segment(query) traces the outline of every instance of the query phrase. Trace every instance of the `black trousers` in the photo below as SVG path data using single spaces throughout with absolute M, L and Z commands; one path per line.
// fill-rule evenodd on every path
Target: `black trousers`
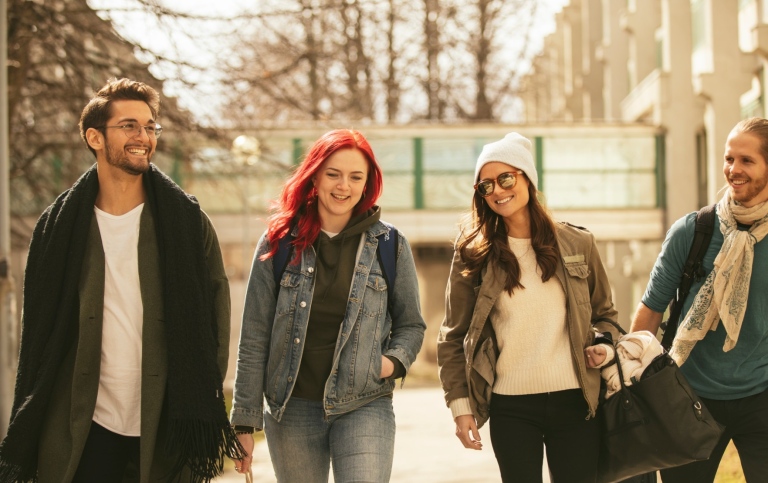
M 118 482 L 138 480 L 139 457 L 140 451 L 140 438 L 120 435 L 110 431 L 92 421 L 88 437 L 74 478 L 72 483 L 91 483 Z
M 600 424 L 596 418 L 588 418 L 588 406 L 579 388 L 557 392 L 515 396 L 492 394 L 490 409 L 490 430 L 492 446 L 499 466 L 503 483 L 542 483 L 544 445 L 552 483 L 592 483 L 596 480 L 600 440 Z
M 764 482 L 768 481 L 768 389 L 760 394 L 733 400 L 722 400 L 702 399 L 716 421 L 725 426 L 725 431 L 709 459 L 705 461 L 695 462 L 679 467 L 661 471 L 661 475 L 663 483 L 684 483 L 695 482 L 700 483 L 713 482 L 723 455 L 728 444 L 732 439 L 738 452 L 745 478 L 748 483 Z

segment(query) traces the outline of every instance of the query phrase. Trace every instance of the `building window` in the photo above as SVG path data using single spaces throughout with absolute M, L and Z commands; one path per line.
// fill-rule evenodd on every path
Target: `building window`
M 739 36 L 739 44 L 741 51 L 750 52 L 754 50 L 756 46 L 752 34 L 753 30 L 758 24 L 758 5 L 757 0 L 739 0 L 738 26 Z
M 713 68 L 712 53 L 709 38 L 709 24 L 707 4 L 704 0 L 691 0 L 692 43 L 692 66 L 693 74 L 712 72 Z
M 760 71 L 752 79 L 752 85 L 751 89 L 742 95 L 740 99 L 741 114 L 742 120 L 751 117 L 765 117 L 763 88 L 764 72 L 762 68 Z

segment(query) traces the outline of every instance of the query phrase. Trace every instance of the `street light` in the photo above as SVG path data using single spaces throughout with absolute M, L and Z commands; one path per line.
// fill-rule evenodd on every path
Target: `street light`
M 0 67 L 0 127 L 0 438 L 5 436 L 12 406 L 15 375 L 14 366 L 18 348 L 12 341 L 17 330 L 14 283 L 11 271 L 10 215 L 9 146 L 8 77 L 6 66 L 7 62 L 7 36 L 8 28 L 7 15 L 8 1 L 0 0 Z
M 231 151 L 235 160 L 240 176 L 238 176 L 240 181 L 243 220 L 242 227 L 243 232 L 242 247 L 242 262 L 243 278 L 245 278 L 250 268 L 251 251 L 250 248 L 250 232 L 249 228 L 250 220 L 250 205 L 249 182 L 250 168 L 258 164 L 260 159 L 261 152 L 260 143 L 256 138 L 245 135 L 240 135 L 233 140 Z

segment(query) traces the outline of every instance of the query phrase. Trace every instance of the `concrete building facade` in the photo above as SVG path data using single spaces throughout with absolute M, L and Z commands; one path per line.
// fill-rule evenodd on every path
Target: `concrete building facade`
M 664 231 L 680 216 L 719 199 L 722 186 L 722 158 L 725 140 L 732 127 L 741 119 L 752 116 L 765 117 L 765 70 L 768 59 L 768 0 L 571 0 L 556 17 L 556 31 L 545 40 L 545 47 L 533 63 L 531 72 L 524 81 L 523 99 L 527 123 L 557 122 L 641 124 L 654 127 L 663 134 L 657 148 L 663 151 L 663 184 L 659 191 Z M 629 242 L 630 254 L 624 261 L 624 272 L 633 282 L 632 299 L 639 300 L 662 239 Z M 570 100 L 580 97 L 591 101 L 589 109 Z M 601 65 L 602 79 L 596 82 L 595 61 Z M 580 55 L 582 60 L 561 61 Z

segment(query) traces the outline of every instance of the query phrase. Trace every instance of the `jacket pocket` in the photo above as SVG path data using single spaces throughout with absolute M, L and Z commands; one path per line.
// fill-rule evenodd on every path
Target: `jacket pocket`
M 280 281 L 280 287 L 277 299 L 276 308 L 276 316 L 284 315 L 294 311 L 299 290 L 298 288 L 300 284 L 302 275 L 299 273 L 291 272 L 286 269 Z
M 590 303 L 590 295 L 588 282 L 589 270 L 588 264 L 585 262 L 576 262 L 572 263 L 565 263 L 565 267 L 566 271 L 569 276 L 569 285 L 575 299 L 578 304 Z
M 577 262 L 575 263 L 566 263 L 565 267 L 570 276 L 583 279 L 587 278 L 589 274 L 589 268 L 586 262 Z
M 481 345 L 474 358 L 472 368 L 479 374 L 480 374 L 487 383 L 492 386 L 495 379 L 495 369 L 497 358 L 492 338 L 487 338 Z
M 488 413 L 492 389 L 495 378 L 495 368 L 497 360 L 496 350 L 492 338 L 487 338 L 481 345 L 479 349 L 475 354 L 469 376 L 470 396 L 475 401 L 477 410 L 479 415 L 484 418 L 488 418 Z
M 366 281 L 366 289 L 362 309 L 365 314 L 369 316 L 378 316 L 385 313 L 385 306 L 387 294 L 387 286 L 383 277 L 375 273 L 371 272 Z

